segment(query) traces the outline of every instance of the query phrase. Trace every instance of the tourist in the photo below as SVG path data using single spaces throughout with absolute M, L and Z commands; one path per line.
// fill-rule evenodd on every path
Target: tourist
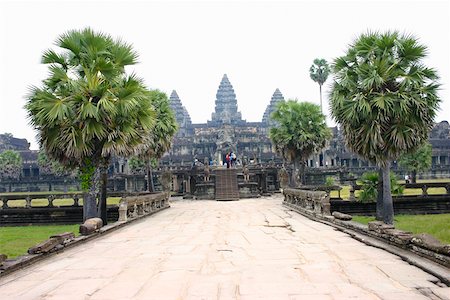
M 232 151 L 230 155 L 231 166 L 234 167 L 235 167 L 236 161 L 236 154 Z
M 229 151 L 226 155 L 226 159 L 225 157 L 227 169 L 230 168 L 231 156 L 230 158 L 230 153 Z
M 405 178 L 405 183 L 408 184 L 410 183 L 409 175 L 407 173 L 404 178 Z

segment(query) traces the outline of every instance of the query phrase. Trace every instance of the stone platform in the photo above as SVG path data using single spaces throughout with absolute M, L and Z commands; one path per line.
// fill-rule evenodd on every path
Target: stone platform
M 351 299 L 450 299 L 450 288 L 442 286 L 436 278 L 382 250 L 362 244 L 348 235 L 323 224 L 312 221 L 283 207 L 281 196 L 271 198 L 247 199 L 231 202 L 175 200 L 171 202 L 171 208 L 118 230 L 113 233 L 68 250 L 51 258 L 0 279 L 0 299 Z

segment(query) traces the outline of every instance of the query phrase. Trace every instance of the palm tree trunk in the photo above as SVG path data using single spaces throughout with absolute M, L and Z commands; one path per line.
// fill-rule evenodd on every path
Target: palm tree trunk
M 382 221 L 383 219 L 383 172 L 382 168 L 379 168 L 379 172 L 377 188 L 377 193 L 376 212 L 376 220 L 378 221 Z
M 391 193 L 390 174 L 390 164 L 388 161 L 385 166 L 384 165 L 382 169 L 383 177 L 383 222 L 386 224 L 393 224 L 394 222 L 393 217 L 394 219 L 394 214 L 392 197 Z
M 89 184 L 89 188 L 85 191 L 83 193 L 83 219 L 84 221 L 88 219 L 97 217 L 97 205 L 96 201 L 97 195 L 97 190 L 99 175 L 98 169 L 96 169 L 95 173 L 91 176 Z
M 322 101 L 322 86 L 323 85 L 319 84 L 320 96 L 320 105 L 321 111 L 323 114 Z
M 154 192 L 154 180 L 153 182 L 152 170 L 151 165 L 147 160 L 146 164 L 147 182 L 147 191 L 150 192 Z
M 108 224 L 107 223 L 107 167 L 105 164 L 101 164 L 103 165 L 99 168 L 100 170 L 101 183 L 100 186 L 100 197 L 98 207 L 98 215 L 102 220 L 104 225 Z
M 296 158 L 294 160 L 294 165 L 293 176 L 294 186 L 295 188 L 299 186 L 301 182 L 301 180 L 299 180 L 299 174 L 301 177 L 300 173 L 299 160 L 300 159 Z
M 300 182 L 303 186 L 304 185 L 306 184 L 306 180 L 305 169 L 306 168 L 305 161 L 302 160 L 300 163 L 300 168 L 299 172 L 300 176 Z

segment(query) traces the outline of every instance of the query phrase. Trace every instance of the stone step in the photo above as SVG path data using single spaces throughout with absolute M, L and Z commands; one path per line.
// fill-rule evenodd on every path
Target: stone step
M 215 180 L 215 184 L 216 192 L 215 199 L 219 201 L 226 200 L 239 200 L 239 194 L 237 180 L 237 171 L 234 169 L 223 169 L 221 170 L 216 170 L 215 175 L 216 175 Z

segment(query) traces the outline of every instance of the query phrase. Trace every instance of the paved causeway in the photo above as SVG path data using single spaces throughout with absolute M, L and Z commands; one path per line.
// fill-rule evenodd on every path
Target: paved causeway
M 403 300 L 428 299 L 419 290 L 431 291 L 436 299 L 450 297 L 450 289 L 435 285 L 436 278 L 406 263 L 397 257 L 381 250 L 367 246 L 332 228 L 312 221 L 282 207 L 280 196 L 269 198 L 231 202 L 199 201 L 173 201 L 171 208 L 88 243 L 68 250 L 52 258 L 0 279 L 0 299 L 226 299 L 399 299 Z

